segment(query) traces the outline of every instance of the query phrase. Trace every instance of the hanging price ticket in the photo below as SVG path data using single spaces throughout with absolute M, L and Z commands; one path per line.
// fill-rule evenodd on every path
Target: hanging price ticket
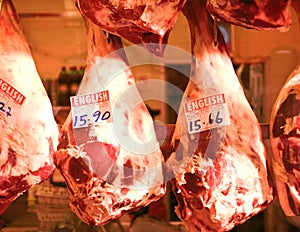
M 107 90 L 101 92 L 89 94 L 74 96 L 70 97 L 72 114 L 73 124 L 73 128 L 80 128 L 87 127 L 92 124 L 99 124 L 105 122 L 112 122 L 112 118 L 111 107 L 109 99 L 109 93 Z
M 226 125 L 230 125 L 230 119 L 228 107 L 226 103 L 224 94 L 215 95 L 202 98 L 185 103 L 184 108 L 187 121 L 188 129 L 189 133 L 191 134 L 199 132 Z

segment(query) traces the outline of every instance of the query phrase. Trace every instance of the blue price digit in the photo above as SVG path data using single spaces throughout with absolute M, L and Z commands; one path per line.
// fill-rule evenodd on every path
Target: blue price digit
M 220 116 L 220 111 L 218 111 L 216 118 L 216 123 L 220 124 L 221 123 L 223 122 L 223 118 L 221 117 Z
M 74 118 L 73 123 L 73 127 L 76 127 L 77 123 L 77 114 Z
M 110 112 L 109 111 L 105 111 L 107 112 L 103 112 L 105 113 L 103 114 L 101 119 L 104 120 L 106 120 L 110 118 Z
M 200 130 L 201 128 L 200 119 L 198 119 L 194 121 L 190 121 L 190 126 L 189 124 L 190 128 L 191 133 L 192 132 L 196 131 L 196 132 Z
M 81 115 L 79 121 L 82 122 L 78 125 L 80 126 L 84 126 L 87 122 L 87 119 L 86 121 L 87 114 L 83 114 L 85 115 Z
M 5 112 L 4 106 L 6 105 L 2 102 L 0 102 L 0 110 L 4 112 Z
M 101 112 L 97 110 L 97 112 L 96 110 L 93 114 L 93 117 L 95 117 L 95 122 L 98 122 L 99 118 L 100 118 Z
M 11 107 L 8 107 L 6 111 L 7 118 L 9 116 L 11 116 Z
M 213 115 L 211 112 L 209 115 L 209 123 L 212 124 L 213 124 L 214 120 L 212 117 Z

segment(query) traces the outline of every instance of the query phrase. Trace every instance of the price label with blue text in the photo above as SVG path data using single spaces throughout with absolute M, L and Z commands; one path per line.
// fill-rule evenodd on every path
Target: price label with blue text
M 109 99 L 109 93 L 107 90 L 101 92 L 82 95 L 74 96 L 70 97 L 72 114 L 73 124 L 73 128 L 82 128 L 87 127 L 91 125 L 99 124 L 105 122 L 112 122 L 112 118 L 111 107 Z
M 26 98 L 22 93 L 18 91 L 15 87 L 3 79 L 0 78 L 0 115 L 1 113 L 4 115 L 8 118 L 9 118 L 14 115 L 14 111 L 17 107 L 21 107 L 24 102 Z
M 227 104 L 225 100 L 225 94 L 218 94 L 211 96 L 205 97 L 185 103 L 184 108 L 187 121 L 188 130 L 190 134 L 191 134 L 203 131 L 222 126 L 230 125 L 230 117 L 228 108 Z

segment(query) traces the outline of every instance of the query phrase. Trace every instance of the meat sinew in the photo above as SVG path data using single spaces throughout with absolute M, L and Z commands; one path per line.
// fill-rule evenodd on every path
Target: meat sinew
M 242 88 L 238 80 L 227 52 L 225 43 L 220 32 L 217 32 L 217 38 L 213 38 L 215 34 L 214 24 L 205 6 L 205 0 L 189 0 L 182 10 L 190 25 L 193 59 L 190 79 L 183 96 L 174 134 L 173 141 L 179 141 L 178 146 L 170 157 L 169 168 L 175 172 L 175 179 L 172 183 L 174 192 L 178 202 L 176 213 L 182 220 L 188 231 L 227 231 L 265 209 L 273 201 L 273 191 L 268 181 L 265 152 L 261 137 L 260 126 L 246 99 Z
M 157 55 L 162 55 L 165 46 L 161 45 L 167 43 L 170 31 L 173 27 L 176 21 L 178 15 L 186 0 L 165 1 L 151 0 L 144 0 L 140 1 L 134 0 L 121 1 L 81 0 L 76 0 L 79 6 L 80 10 L 85 16 L 105 30 L 111 33 L 122 37 L 135 44 L 143 44 L 148 50 Z M 155 43 L 150 45 L 149 43 Z
M 276 189 L 280 204 L 284 212 L 288 216 L 300 216 L 300 160 L 299 156 L 300 127 L 300 64 L 290 75 L 281 90 L 274 105 L 270 119 L 270 140 L 273 152 L 272 163 L 272 172 L 274 175 Z M 297 0 L 292 3 L 293 7 L 298 15 L 299 23 L 300 21 L 300 2 Z
M 290 0 L 249 0 L 251 1 L 239 0 L 234 1 L 226 0 L 209 0 L 207 3 L 207 8 L 211 14 L 215 15 L 220 19 L 226 22 L 240 26 L 253 29 L 262 30 L 278 30 L 283 32 L 289 30 L 291 23 Z
M 120 216 L 126 212 L 137 209 L 161 198 L 165 192 L 165 187 L 163 183 L 162 167 L 163 157 L 156 139 L 152 119 L 137 90 L 133 76 L 127 64 L 127 60 L 121 44 L 121 39 L 114 35 L 109 35 L 103 31 L 99 27 L 86 19 L 88 31 L 88 55 L 86 71 L 83 78 L 76 96 L 71 99 L 72 112 L 63 126 L 63 134 L 58 151 L 55 156 L 55 162 L 65 179 L 70 195 L 70 207 L 86 224 L 101 225 Z M 97 100 L 101 103 L 84 105 L 83 101 Z M 96 120 L 103 120 L 98 124 Z
M 53 116 L 51 104 L 35 66 L 30 49 L 24 36 L 17 12 L 10 0 L 3 0 L 0 15 L 0 114 L 1 121 L 0 158 L 0 214 L 2 214 L 13 201 L 21 194 L 34 185 L 48 178 L 54 170 L 54 166 L 52 156 L 56 149 L 58 142 L 58 128 Z

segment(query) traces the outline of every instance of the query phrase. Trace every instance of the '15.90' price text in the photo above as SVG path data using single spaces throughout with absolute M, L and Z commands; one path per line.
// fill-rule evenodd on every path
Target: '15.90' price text
M 85 127 L 89 125 L 87 124 L 92 124 L 106 121 L 111 117 L 111 113 L 108 111 L 104 111 L 106 112 L 102 113 L 98 110 L 92 114 L 92 117 L 88 117 L 91 115 L 85 114 L 79 115 L 75 115 L 73 118 L 73 126 L 74 128 Z

